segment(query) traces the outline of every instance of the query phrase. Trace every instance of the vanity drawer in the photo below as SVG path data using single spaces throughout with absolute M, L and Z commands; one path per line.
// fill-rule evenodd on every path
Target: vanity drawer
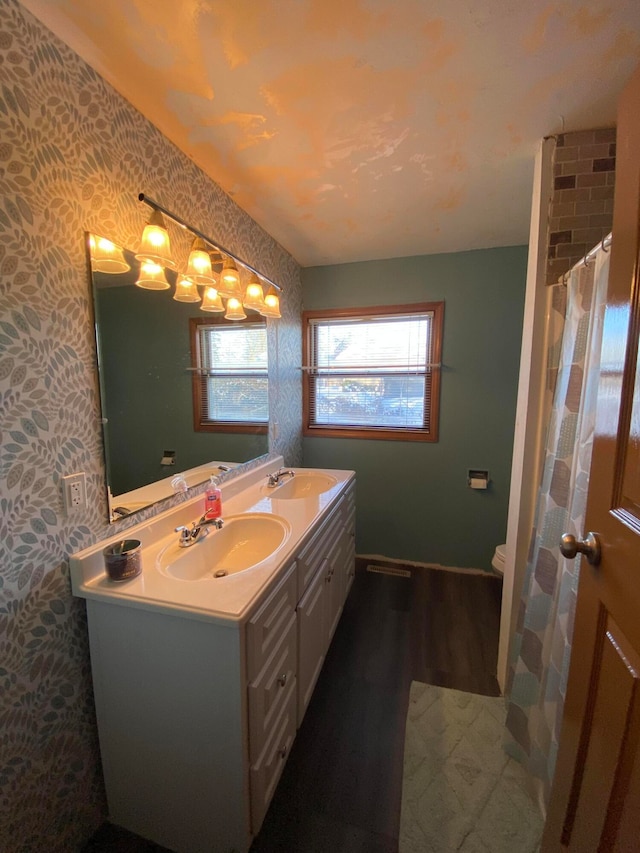
M 294 616 L 297 603 L 297 582 L 296 563 L 294 562 L 287 571 L 284 579 L 261 606 L 247 624 L 246 634 L 247 646 L 247 678 L 249 682 L 256 679 L 288 628 L 290 621 Z
M 341 508 L 334 512 L 299 555 L 298 560 L 298 601 L 302 598 L 305 592 L 322 563 L 328 556 L 334 542 L 339 538 L 343 524 Z
M 249 735 L 250 762 L 256 762 L 264 748 L 275 723 L 289 699 L 291 692 L 296 693 L 297 649 L 297 637 L 296 614 L 293 613 L 288 628 L 280 643 L 256 679 L 248 685 Z
M 284 767 L 296 734 L 296 693 L 294 689 L 290 694 L 287 702 L 273 729 L 272 736 L 266 745 L 257 762 L 250 767 L 251 816 L 252 831 L 255 836 L 259 830 Z

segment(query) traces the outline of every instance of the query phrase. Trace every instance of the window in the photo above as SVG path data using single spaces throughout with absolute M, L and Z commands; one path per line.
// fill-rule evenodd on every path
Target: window
M 213 318 L 190 318 L 191 356 L 193 376 L 194 424 L 195 431 L 267 433 L 268 421 L 268 377 L 266 325 L 264 320 L 250 320 L 231 323 Z
M 303 312 L 304 431 L 306 435 L 340 436 L 400 440 L 437 441 L 441 346 L 444 302 L 360 309 L 346 309 Z

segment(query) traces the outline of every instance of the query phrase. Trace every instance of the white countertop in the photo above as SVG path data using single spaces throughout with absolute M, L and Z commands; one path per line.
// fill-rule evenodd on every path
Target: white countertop
M 281 460 L 272 460 L 222 485 L 223 518 L 246 513 L 274 514 L 285 520 L 290 528 L 290 534 L 283 544 L 265 560 L 252 568 L 225 577 L 186 581 L 170 577 L 160 571 L 157 562 L 159 554 L 170 544 L 178 541 L 178 534 L 173 530 L 180 525 L 189 525 L 201 517 L 204 507 L 204 493 L 72 556 L 70 561 L 72 588 L 75 596 L 121 605 L 156 610 L 219 622 L 236 622 L 243 619 L 265 588 L 286 565 L 315 526 L 329 511 L 335 499 L 344 491 L 355 472 L 329 469 L 292 469 L 301 473 L 330 474 L 337 481 L 329 490 L 314 498 L 279 500 L 277 487 L 272 493 L 264 487 L 267 474 L 281 467 Z M 102 552 L 104 548 L 125 539 L 139 539 L 142 544 L 142 573 L 135 578 L 118 582 L 111 581 L 105 574 Z M 191 548 L 196 549 L 201 543 L 196 542 Z

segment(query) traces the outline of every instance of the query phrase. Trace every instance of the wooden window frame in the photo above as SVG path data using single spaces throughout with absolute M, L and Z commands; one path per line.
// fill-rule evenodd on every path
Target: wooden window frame
M 202 326 L 218 326 L 227 325 L 230 321 L 225 320 L 221 317 L 191 317 L 189 321 L 189 330 L 191 353 L 193 415 L 194 431 L 199 432 L 206 432 L 248 434 L 268 434 L 268 422 L 257 421 L 253 422 L 244 421 L 240 422 L 214 422 L 206 419 L 207 404 L 200 369 L 201 362 L 200 353 L 200 330 Z M 266 327 L 265 320 L 248 317 L 244 320 L 234 321 L 234 325 L 258 325 Z
M 303 435 L 308 436 L 408 441 L 435 442 L 439 441 L 439 426 L 442 347 L 444 320 L 444 301 L 384 306 L 303 311 Z M 432 313 L 430 339 L 431 351 L 429 355 L 430 371 L 429 417 L 430 429 L 422 429 L 395 427 L 327 426 L 311 424 L 310 388 L 312 380 L 311 361 L 313 348 L 311 344 L 312 326 L 310 320 L 329 320 L 341 318 L 393 317 L 397 315 Z

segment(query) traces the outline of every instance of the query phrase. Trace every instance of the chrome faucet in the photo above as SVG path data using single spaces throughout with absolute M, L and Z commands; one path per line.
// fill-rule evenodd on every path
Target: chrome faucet
M 211 526 L 220 529 L 223 527 L 224 522 L 222 518 L 214 518 L 208 519 L 203 515 L 197 522 L 194 522 L 190 528 L 183 525 L 175 528 L 175 532 L 180 533 L 179 546 L 183 548 L 191 546 L 207 535 Z
M 279 470 L 273 473 L 267 475 L 267 483 L 268 487 L 273 488 L 279 484 L 283 477 L 288 476 L 292 478 L 295 476 L 295 471 L 288 469 L 280 468 Z

